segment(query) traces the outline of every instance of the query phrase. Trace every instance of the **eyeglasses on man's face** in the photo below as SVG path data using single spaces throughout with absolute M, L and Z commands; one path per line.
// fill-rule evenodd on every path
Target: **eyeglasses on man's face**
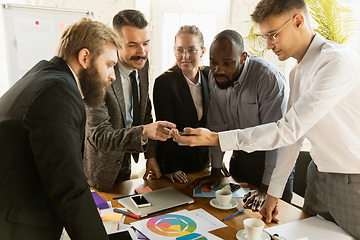
M 194 57 L 197 54 L 198 50 L 199 49 L 194 48 L 186 49 L 180 48 L 176 48 L 175 47 L 174 52 L 177 57 L 181 57 L 185 52 L 185 56 L 187 53 L 190 57 Z
M 262 36 L 265 41 L 267 41 L 267 40 L 271 42 L 272 43 L 276 43 L 276 37 L 285 26 L 297 15 L 295 15 L 287 21 L 277 32 L 273 34 L 267 33 L 266 35 Z

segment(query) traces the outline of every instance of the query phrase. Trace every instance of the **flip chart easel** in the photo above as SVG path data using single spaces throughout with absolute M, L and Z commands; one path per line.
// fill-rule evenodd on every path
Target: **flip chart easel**
M 5 42 L 7 59 L 9 82 L 10 87 L 18 80 L 39 61 L 44 59 L 49 60 L 54 56 L 59 38 L 63 29 L 69 24 L 73 23 L 83 17 L 93 18 L 93 13 L 86 10 L 65 9 L 17 4 L 8 4 L 2 4 L 2 9 L 4 26 Z

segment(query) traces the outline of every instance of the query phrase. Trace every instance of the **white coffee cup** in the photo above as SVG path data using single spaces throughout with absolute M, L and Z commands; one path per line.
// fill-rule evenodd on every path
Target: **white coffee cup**
M 243 224 L 244 226 L 247 239 L 252 240 L 259 240 L 265 225 L 263 221 L 261 219 L 253 218 L 248 218 L 243 221 Z
M 227 206 L 229 205 L 232 198 L 232 194 L 231 190 L 227 188 L 223 188 L 215 192 L 217 201 L 220 206 Z

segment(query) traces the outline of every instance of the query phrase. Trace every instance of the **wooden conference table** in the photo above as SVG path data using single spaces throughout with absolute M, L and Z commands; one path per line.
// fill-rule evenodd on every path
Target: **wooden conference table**
M 188 183 L 184 184 L 176 183 L 171 183 L 166 177 L 162 177 L 159 179 L 146 179 L 148 180 L 139 179 L 129 180 L 117 183 L 107 192 L 101 192 L 94 189 L 104 200 L 111 201 L 113 207 L 124 207 L 115 200 L 111 198 L 126 195 L 133 194 L 135 188 L 149 186 L 152 190 L 161 189 L 167 187 L 171 187 L 184 194 L 190 197 L 194 198 L 194 203 L 179 206 L 155 213 L 140 219 L 143 219 L 170 213 L 186 209 L 190 211 L 192 210 L 201 208 L 221 220 L 242 209 L 242 198 L 233 198 L 238 202 L 238 206 L 236 208 L 228 210 L 223 210 L 212 207 L 209 203 L 212 198 L 198 197 L 193 197 L 193 190 L 189 186 L 195 179 L 204 176 L 209 175 L 210 173 L 209 168 L 199 173 L 188 174 Z M 236 233 L 240 230 L 244 229 L 243 224 L 244 219 L 252 217 L 261 219 L 261 216 L 259 212 L 254 212 L 250 209 L 245 209 L 244 213 L 239 214 L 223 222 L 229 226 L 224 228 L 209 232 L 223 239 L 229 240 L 236 239 Z M 282 224 L 295 221 L 309 217 L 308 215 L 297 208 L 279 199 L 279 214 L 277 218 L 281 221 L 278 224 Z M 129 224 L 137 220 L 127 216 L 124 223 Z M 236 182 L 232 177 L 224 178 L 223 182 Z M 277 223 L 266 223 L 264 228 L 275 226 L 277 225 Z

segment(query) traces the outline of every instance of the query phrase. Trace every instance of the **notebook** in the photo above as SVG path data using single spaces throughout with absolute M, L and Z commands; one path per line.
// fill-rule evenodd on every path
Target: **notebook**
M 102 198 L 94 191 L 91 191 L 92 195 L 94 199 L 94 201 L 96 205 L 100 210 L 104 209 L 109 208 L 109 206 L 107 202 Z
M 147 187 L 137 188 L 135 190 L 136 193 L 140 194 L 152 191 L 152 190 L 149 186 L 145 186 Z
M 149 207 L 137 208 L 133 203 L 130 198 L 130 197 L 119 199 L 118 202 L 133 213 L 142 217 L 146 216 L 153 213 L 174 207 L 181 205 L 194 203 L 194 199 L 191 198 L 180 192 L 170 187 L 165 188 L 144 193 L 143 196 L 152 204 Z

